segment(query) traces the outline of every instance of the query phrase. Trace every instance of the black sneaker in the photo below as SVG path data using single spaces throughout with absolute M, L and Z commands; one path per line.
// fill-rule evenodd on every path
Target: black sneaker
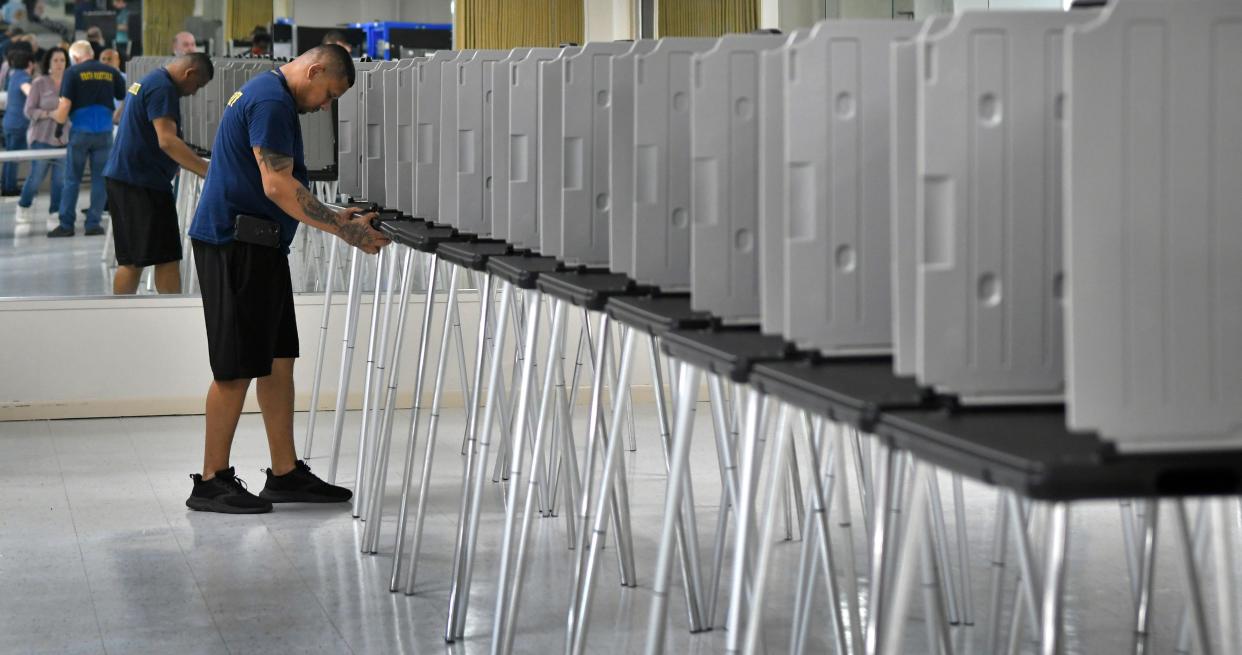
M 326 483 L 312 473 L 309 466 L 303 460 L 298 460 L 293 471 L 281 476 L 274 475 L 270 468 L 265 469 L 267 476 L 265 487 L 258 496 L 273 503 L 289 503 L 293 502 L 322 503 L 346 502 L 352 498 L 352 492 L 348 489 Z
M 200 474 L 190 474 L 191 478 L 194 482 L 193 490 L 186 502 L 187 507 L 194 510 L 236 514 L 249 514 L 266 513 L 272 511 L 272 504 L 248 491 L 243 481 L 236 477 L 234 468 L 230 467 L 217 473 L 212 479 L 204 481 Z
M 74 236 L 74 230 L 62 226 L 58 226 L 47 233 L 47 237 L 51 238 L 62 237 L 70 237 Z
M 85 236 L 95 236 L 106 235 L 106 229 L 100 226 L 96 226 L 94 227 L 89 227 L 85 228 L 84 233 Z

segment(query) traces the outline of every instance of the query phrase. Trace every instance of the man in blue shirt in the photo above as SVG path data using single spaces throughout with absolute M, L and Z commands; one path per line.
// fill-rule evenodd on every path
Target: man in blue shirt
M 85 223 L 85 235 L 104 235 L 100 222 L 106 198 L 103 170 L 113 143 L 112 129 L 115 101 L 124 98 L 125 86 L 120 71 L 94 60 L 94 53 L 88 41 L 78 41 L 70 46 L 70 58 L 73 64 L 63 75 L 60 104 L 52 116 L 59 123 L 72 122 L 69 134 L 62 198 L 59 210 L 59 225 L 48 233 L 49 237 L 73 237 L 79 191 L 85 166 L 89 159 L 91 170 L 91 203 Z
M 150 72 L 140 81 L 130 85 L 116 140 L 104 171 L 118 266 L 114 278 L 114 294 L 135 294 L 144 266 L 155 266 L 155 285 L 159 293 L 180 293 L 181 235 L 172 183 L 180 167 L 206 178 L 208 162 L 195 154 L 181 139 L 180 98 L 195 94 L 213 78 L 214 70 L 210 57 L 200 52 L 177 57 L 167 65 Z
M 194 486 L 186 505 L 194 510 L 233 513 L 271 512 L 273 502 L 346 502 L 351 491 L 321 481 L 296 455 L 293 438 L 293 366 L 299 350 L 287 253 L 299 222 L 333 234 L 368 253 L 378 252 L 388 241 L 369 224 L 374 214 L 358 215 L 352 210 L 333 211 L 317 200 L 309 190 L 298 114 L 326 109 L 354 83 L 354 64 L 345 50 L 333 45 L 316 47 L 278 69 L 258 75 L 227 99 L 212 148 L 212 161 L 190 231 L 203 302 L 213 383 L 207 393 L 205 454 L 202 474 L 193 474 Z M 272 459 L 265 487 L 258 496 L 247 491 L 229 464 L 232 437 L 252 378 L 258 378 L 257 391 Z

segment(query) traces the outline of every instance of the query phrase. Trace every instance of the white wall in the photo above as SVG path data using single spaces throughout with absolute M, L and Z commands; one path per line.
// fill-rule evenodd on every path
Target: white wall
M 202 413 L 205 393 L 211 379 L 200 298 L 140 297 L 129 299 L 103 297 L 79 299 L 5 300 L 0 303 L 0 389 L 0 421 L 9 420 L 184 414 Z M 322 296 L 300 295 L 295 297 L 301 353 L 295 368 L 296 408 L 308 409 L 322 310 Z M 344 320 L 344 304 L 338 304 L 332 309 L 320 402 L 321 409 L 331 409 L 335 403 Z M 400 407 L 409 407 L 412 400 L 418 333 L 424 307 L 421 300 L 410 303 L 398 396 Z M 364 303 L 354 359 L 349 407 L 360 407 L 370 315 L 369 303 Z M 467 348 L 467 361 L 472 361 L 479 306 L 475 293 L 463 294 L 461 323 Z M 650 399 L 647 345 L 640 337 L 636 342 L 637 365 L 632 376 L 637 401 Z M 455 355 L 446 369 L 445 406 L 462 406 L 463 400 Z M 580 311 L 568 313 L 566 348 L 572 350 L 577 342 Z M 439 297 L 432 337 L 438 343 L 444 312 L 444 296 Z M 542 342 L 548 341 L 550 317 L 544 308 Z M 257 411 L 252 391 L 245 411 Z M 571 376 L 574 356 L 568 352 L 566 365 Z M 430 401 L 430 376 L 423 393 Z M 510 352 L 514 345 L 511 333 L 506 345 Z M 434 356 L 429 362 L 429 374 L 434 371 Z
M 338 0 L 290 0 L 292 17 L 295 23 L 313 26 L 330 26 L 346 23 L 394 20 L 433 23 L 452 23 L 451 0 L 360 0 L 343 2 Z

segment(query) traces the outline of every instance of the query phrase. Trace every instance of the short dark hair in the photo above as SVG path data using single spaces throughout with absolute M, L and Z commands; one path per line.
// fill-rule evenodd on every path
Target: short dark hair
M 58 46 L 46 49 L 44 52 L 40 64 L 43 75 L 50 75 L 50 68 L 52 61 L 53 55 L 58 52 L 64 54 L 66 68 L 70 65 L 70 60 L 68 52 L 63 48 Z
M 205 76 L 205 80 L 210 82 L 214 77 L 214 66 L 209 55 L 199 52 L 193 52 L 184 54 L 177 57 L 173 62 L 184 62 L 184 64 L 199 71 L 200 75 Z
M 311 55 L 316 61 L 324 64 L 325 68 L 329 73 L 345 77 L 350 87 L 354 85 L 356 76 L 354 64 L 349 52 L 340 46 L 335 44 L 317 46 L 307 51 L 306 55 Z
M 13 49 L 8 52 L 7 57 L 11 70 L 19 70 L 26 69 L 30 64 L 33 58 L 32 52 L 28 50 L 18 49 Z
M 270 44 L 272 43 L 272 39 L 270 35 L 266 32 L 256 32 L 252 37 L 251 41 L 253 46 L 261 43 Z
M 340 30 L 332 29 L 325 33 L 321 40 L 321 45 L 338 44 L 341 42 L 349 43 L 350 41 L 346 33 Z

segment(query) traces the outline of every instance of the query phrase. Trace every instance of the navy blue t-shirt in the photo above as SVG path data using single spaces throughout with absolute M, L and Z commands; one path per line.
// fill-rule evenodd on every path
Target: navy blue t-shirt
M 304 159 L 303 142 L 296 104 L 278 70 L 257 75 L 230 97 L 223 112 L 213 145 L 209 172 L 188 234 L 195 239 L 214 244 L 231 242 L 236 214 L 244 214 L 267 218 L 279 223 L 282 245 L 287 252 L 299 222 L 288 215 L 266 196 L 253 148 L 259 146 L 294 158 L 293 177 L 304 185 L 309 186 Z
M 70 119 L 72 130 L 87 133 L 112 132 L 112 115 L 115 108 L 115 101 L 123 98 L 125 94 L 125 85 L 120 71 L 95 60 L 91 60 L 69 67 L 64 73 L 60 93 L 61 97 L 69 99 L 72 104 Z
M 122 113 L 116 139 L 104 171 L 104 176 L 133 185 L 171 192 L 171 183 L 179 168 L 178 164 L 160 148 L 153 120 L 167 117 L 174 121 L 178 138 L 182 137 L 180 121 L 180 94 L 167 70 L 158 68 L 128 88 L 129 98 Z
M 24 106 L 28 95 L 21 90 L 21 85 L 32 81 L 26 70 L 17 70 L 10 73 L 7 91 L 7 105 L 2 122 L 2 127 L 6 130 L 26 129 L 30 124 L 24 113 Z

